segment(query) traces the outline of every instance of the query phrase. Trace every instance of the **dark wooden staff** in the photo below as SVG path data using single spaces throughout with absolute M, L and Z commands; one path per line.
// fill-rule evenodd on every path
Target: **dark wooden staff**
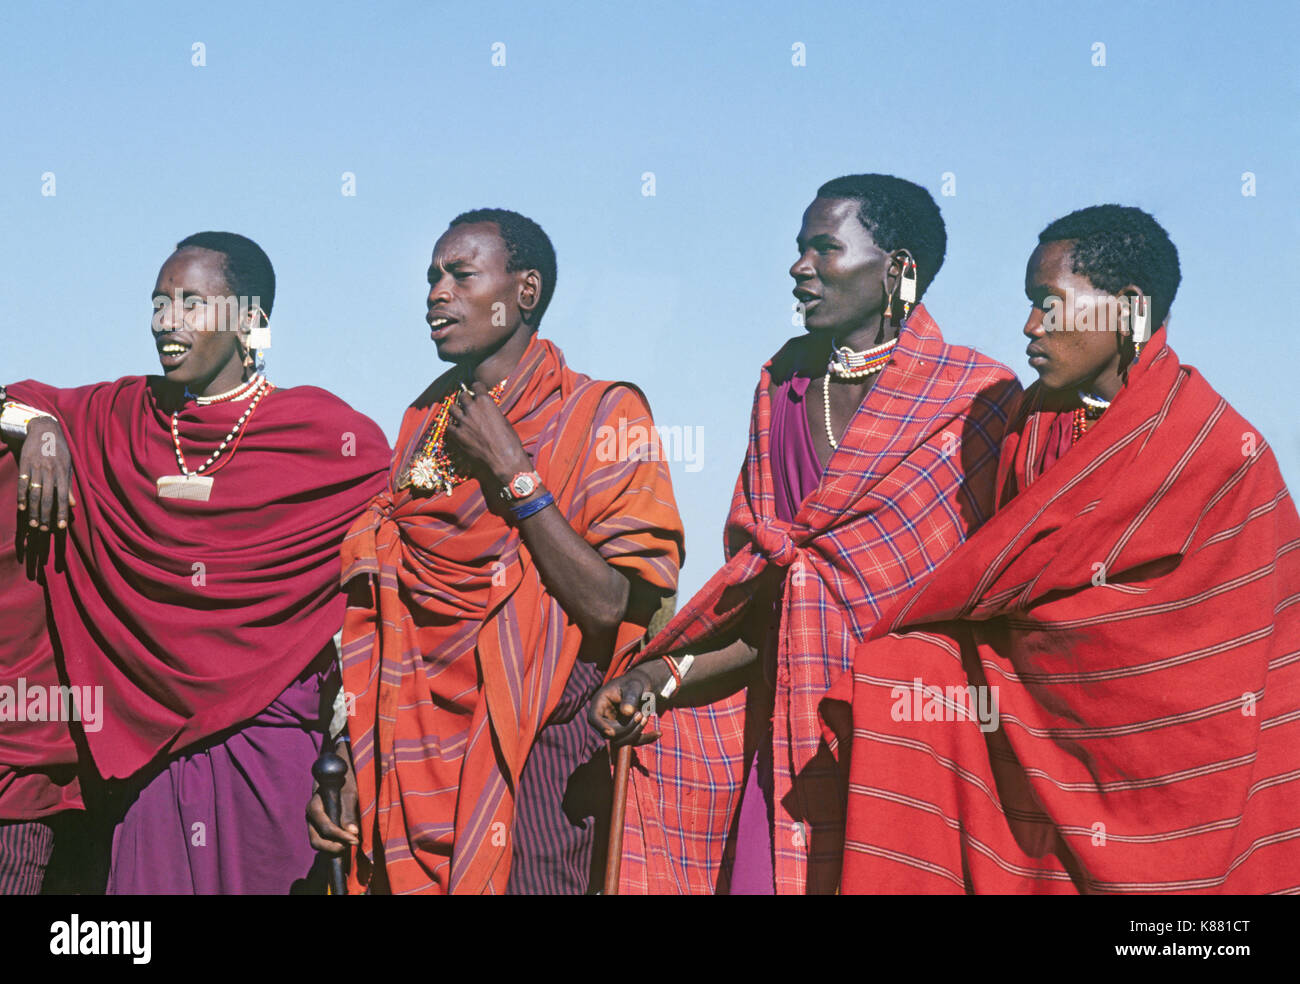
M 347 763 L 327 745 L 313 765 L 312 774 L 318 785 L 324 809 L 330 821 L 337 826 L 341 826 L 341 792 L 347 775 Z M 348 895 L 343 859 L 340 855 L 330 855 L 330 878 L 329 895 Z
M 610 832 L 608 846 L 603 895 L 617 895 L 618 891 L 621 862 L 625 812 L 632 748 L 632 744 L 625 744 L 618 749 L 616 762 Z

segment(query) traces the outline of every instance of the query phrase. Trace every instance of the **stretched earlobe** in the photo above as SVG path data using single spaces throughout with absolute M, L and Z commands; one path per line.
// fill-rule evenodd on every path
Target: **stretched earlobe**
M 900 326 L 910 313 L 918 297 L 917 263 L 907 249 L 900 249 L 895 252 L 890 264 L 890 271 L 896 264 L 901 266 L 893 287 L 888 287 L 885 314 L 886 320 L 895 327 Z M 893 302 L 896 292 L 900 302 L 899 312 L 895 313 Z

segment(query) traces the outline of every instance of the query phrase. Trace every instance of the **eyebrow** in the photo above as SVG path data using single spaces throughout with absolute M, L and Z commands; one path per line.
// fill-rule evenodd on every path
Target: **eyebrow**
M 810 238 L 805 246 L 805 242 L 801 236 L 796 237 L 796 247 L 802 251 L 807 245 L 811 245 L 815 243 L 822 243 L 832 245 L 843 245 L 838 239 L 829 233 L 817 233 Z
M 457 268 L 461 268 L 475 265 L 473 260 L 468 258 L 458 257 L 441 264 L 436 262 L 432 263 L 428 269 L 427 276 L 432 277 L 436 271 L 441 269 L 450 271 Z

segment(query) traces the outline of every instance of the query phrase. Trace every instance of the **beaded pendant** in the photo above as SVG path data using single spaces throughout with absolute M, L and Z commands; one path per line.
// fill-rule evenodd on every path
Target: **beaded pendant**
M 1072 423 L 1072 443 L 1076 443 L 1087 431 L 1092 423 L 1098 419 L 1109 406 L 1109 402 L 1079 391 L 1079 397 L 1083 404 L 1074 411 Z
M 191 471 L 188 467 L 181 447 L 178 421 L 180 410 L 173 412 L 171 420 L 171 434 L 176 458 L 181 471 L 180 475 L 162 476 L 157 479 L 157 498 L 162 499 L 183 499 L 195 501 L 209 501 L 214 481 L 211 476 L 232 458 L 244 427 L 263 398 L 276 388 L 259 374 L 227 393 L 212 397 L 196 397 L 195 403 L 204 406 L 252 397 L 249 404 L 217 448 L 198 468 Z M 224 462 L 216 463 L 233 441 L 234 446 Z
M 408 473 L 408 481 L 411 486 L 433 494 L 444 493 L 450 497 L 455 487 L 467 480 L 469 471 L 459 453 L 448 447 L 445 439 L 451 409 L 460 390 L 454 390 L 436 405 L 433 412 L 433 423 L 420 449 L 411 461 Z M 499 407 L 506 384 L 505 379 L 488 391 L 492 399 Z

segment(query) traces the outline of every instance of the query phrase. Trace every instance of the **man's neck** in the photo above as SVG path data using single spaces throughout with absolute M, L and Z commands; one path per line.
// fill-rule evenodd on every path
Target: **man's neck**
M 241 363 L 234 363 L 225 367 L 205 384 L 201 381 L 197 381 L 184 387 L 191 395 L 199 397 L 209 397 L 219 395 L 231 391 L 245 382 L 248 376 Z
M 490 389 L 513 375 L 522 359 L 536 331 L 523 324 L 521 329 L 509 337 L 498 349 L 472 368 L 470 372 L 471 377 Z
M 844 335 L 834 335 L 834 343 L 839 346 L 847 347 L 856 351 L 863 351 L 891 341 L 898 336 L 899 330 L 880 315 L 874 318 L 869 318 L 866 323 Z
M 1107 366 L 1096 377 L 1077 388 L 1082 392 L 1094 395 L 1108 402 L 1114 399 L 1122 387 L 1124 383 L 1117 366 Z

